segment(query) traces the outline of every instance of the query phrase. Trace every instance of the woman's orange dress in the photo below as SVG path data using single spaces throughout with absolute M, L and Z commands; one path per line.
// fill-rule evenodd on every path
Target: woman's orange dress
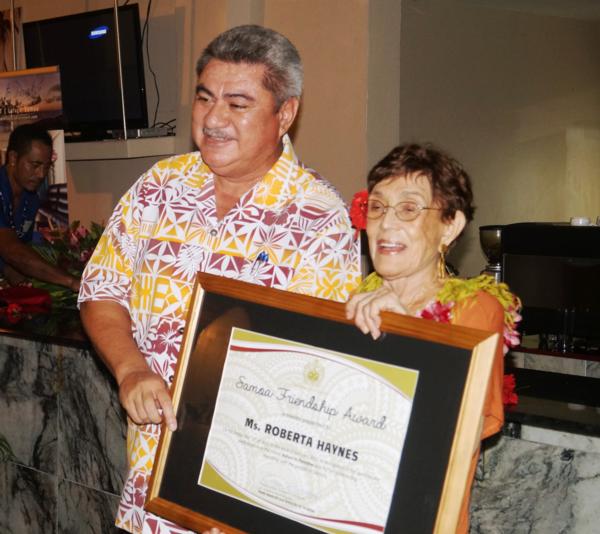
M 504 346 L 516 342 L 516 322 L 520 319 L 518 312 L 520 305 L 519 299 L 510 292 L 505 284 L 496 284 L 491 277 L 483 275 L 470 280 L 448 279 L 437 296 L 437 301 L 430 305 L 445 307 L 450 312 L 436 317 L 436 312 L 427 314 L 429 306 L 419 314 L 423 317 L 446 322 L 462 326 L 498 333 L 499 338 L 490 379 L 487 385 L 487 394 L 483 411 L 482 440 L 500 431 L 504 422 L 503 388 L 504 380 Z M 468 485 L 464 495 L 458 524 L 456 534 L 467 534 L 469 526 L 469 509 L 471 488 L 478 460 L 480 448 L 478 447 L 471 460 Z M 376 273 L 372 273 L 360 285 L 357 292 L 363 292 L 375 290 L 382 285 L 383 281 Z
M 481 437 L 482 440 L 500 431 L 504 422 L 504 411 L 502 395 L 504 370 L 503 338 L 504 322 L 504 309 L 495 297 L 483 291 L 479 291 L 472 297 L 467 299 L 456 306 L 453 315 L 452 324 L 500 333 L 499 338 L 483 411 L 483 425 Z M 470 489 L 474 477 L 479 455 L 479 447 L 471 460 L 469 476 L 469 489 L 464 494 L 458 526 L 456 530 L 457 534 L 468 533 L 469 521 Z

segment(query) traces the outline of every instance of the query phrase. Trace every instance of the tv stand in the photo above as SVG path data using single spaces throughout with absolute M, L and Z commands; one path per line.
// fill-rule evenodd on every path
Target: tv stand
M 158 156 L 170 156 L 175 154 L 176 150 L 176 136 L 170 136 L 130 139 L 126 140 L 108 139 L 100 141 L 85 141 L 69 143 L 65 143 L 66 161 L 102 160 L 113 159 L 125 159 Z
M 112 137 L 108 131 L 104 130 L 76 131 L 71 131 L 65 130 L 64 134 L 65 136 L 65 143 L 74 143 L 91 142 L 100 141 L 108 139 L 112 139 Z
M 150 128 L 127 129 L 127 138 L 130 139 L 148 138 L 159 137 L 164 137 L 169 135 L 173 128 L 163 127 L 154 127 Z M 123 130 L 112 130 L 111 132 L 112 138 L 117 139 L 124 139 L 124 135 Z

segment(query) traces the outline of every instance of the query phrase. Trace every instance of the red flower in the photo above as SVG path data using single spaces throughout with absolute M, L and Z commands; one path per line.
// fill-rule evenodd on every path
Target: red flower
M 505 374 L 503 381 L 503 389 L 502 396 L 504 405 L 516 405 L 518 402 L 518 397 L 514 390 L 516 383 L 515 378 L 513 374 Z
M 18 322 L 21 318 L 22 308 L 19 304 L 15 303 L 9 303 L 6 309 L 7 318 L 10 323 L 14 323 Z
M 451 315 L 452 303 L 444 304 L 440 303 L 439 301 L 435 301 L 426 306 L 421 312 L 420 317 L 425 319 L 432 320 L 443 323 L 451 323 Z
M 353 197 L 350 208 L 350 218 L 353 226 L 356 230 L 355 234 L 355 238 L 357 237 L 360 231 L 366 229 L 366 217 L 367 211 L 368 191 L 365 189 L 356 193 Z

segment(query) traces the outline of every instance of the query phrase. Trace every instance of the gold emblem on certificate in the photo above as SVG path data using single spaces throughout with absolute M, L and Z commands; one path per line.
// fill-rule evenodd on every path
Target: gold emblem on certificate
M 198 483 L 202 486 L 289 518 L 321 531 L 364 533 L 382 532 L 386 524 L 418 379 L 418 371 L 350 355 L 342 354 L 233 327 Z
M 317 384 L 322 380 L 324 373 L 324 368 L 316 358 L 313 362 L 307 363 L 304 369 L 304 377 L 308 383 Z

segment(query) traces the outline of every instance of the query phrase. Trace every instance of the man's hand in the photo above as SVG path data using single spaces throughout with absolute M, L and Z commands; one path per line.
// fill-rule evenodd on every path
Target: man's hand
M 13 228 L 0 228 L 0 255 L 6 264 L 5 269 L 9 266 L 23 277 L 34 278 L 46 282 L 57 284 L 69 288 L 74 291 L 79 291 L 80 281 L 61 268 L 51 264 L 45 260 L 34 250 L 29 246 L 21 242 Z
M 171 399 L 166 385 L 162 378 L 147 368 L 139 368 L 123 374 L 119 386 L 119 396 L 121 403 L 135 424 L 162 423 L 163 417 L 170 431 L 176 430 L 177 424 Z
M 71 277 L 71 279 L 69 282 L 68 287 L 74 292 L 78 293 L 80 289 L 80 286 L 81 282 L 79 278 L 75 277 Z
M 129 312 L 119 304 L 111 301 L 90 301 L 81 304 L 81 317 L 85 328 L 98 354 L 105 362 L 118 383 L 120 401 L 131 419 L 137 424 L 160 423 L 164 420 L 171 431 L 176 430 L 177 424 L 170 395 L 165 381 L 157 374 L 151 371 L 133 339 Z
M 5 264 L 4 267 L 3 276 L 10 286 L 17 286 L 26 284 L 31 281 L 25 276 L 17 270 L 12 267 L 8 264 Z

